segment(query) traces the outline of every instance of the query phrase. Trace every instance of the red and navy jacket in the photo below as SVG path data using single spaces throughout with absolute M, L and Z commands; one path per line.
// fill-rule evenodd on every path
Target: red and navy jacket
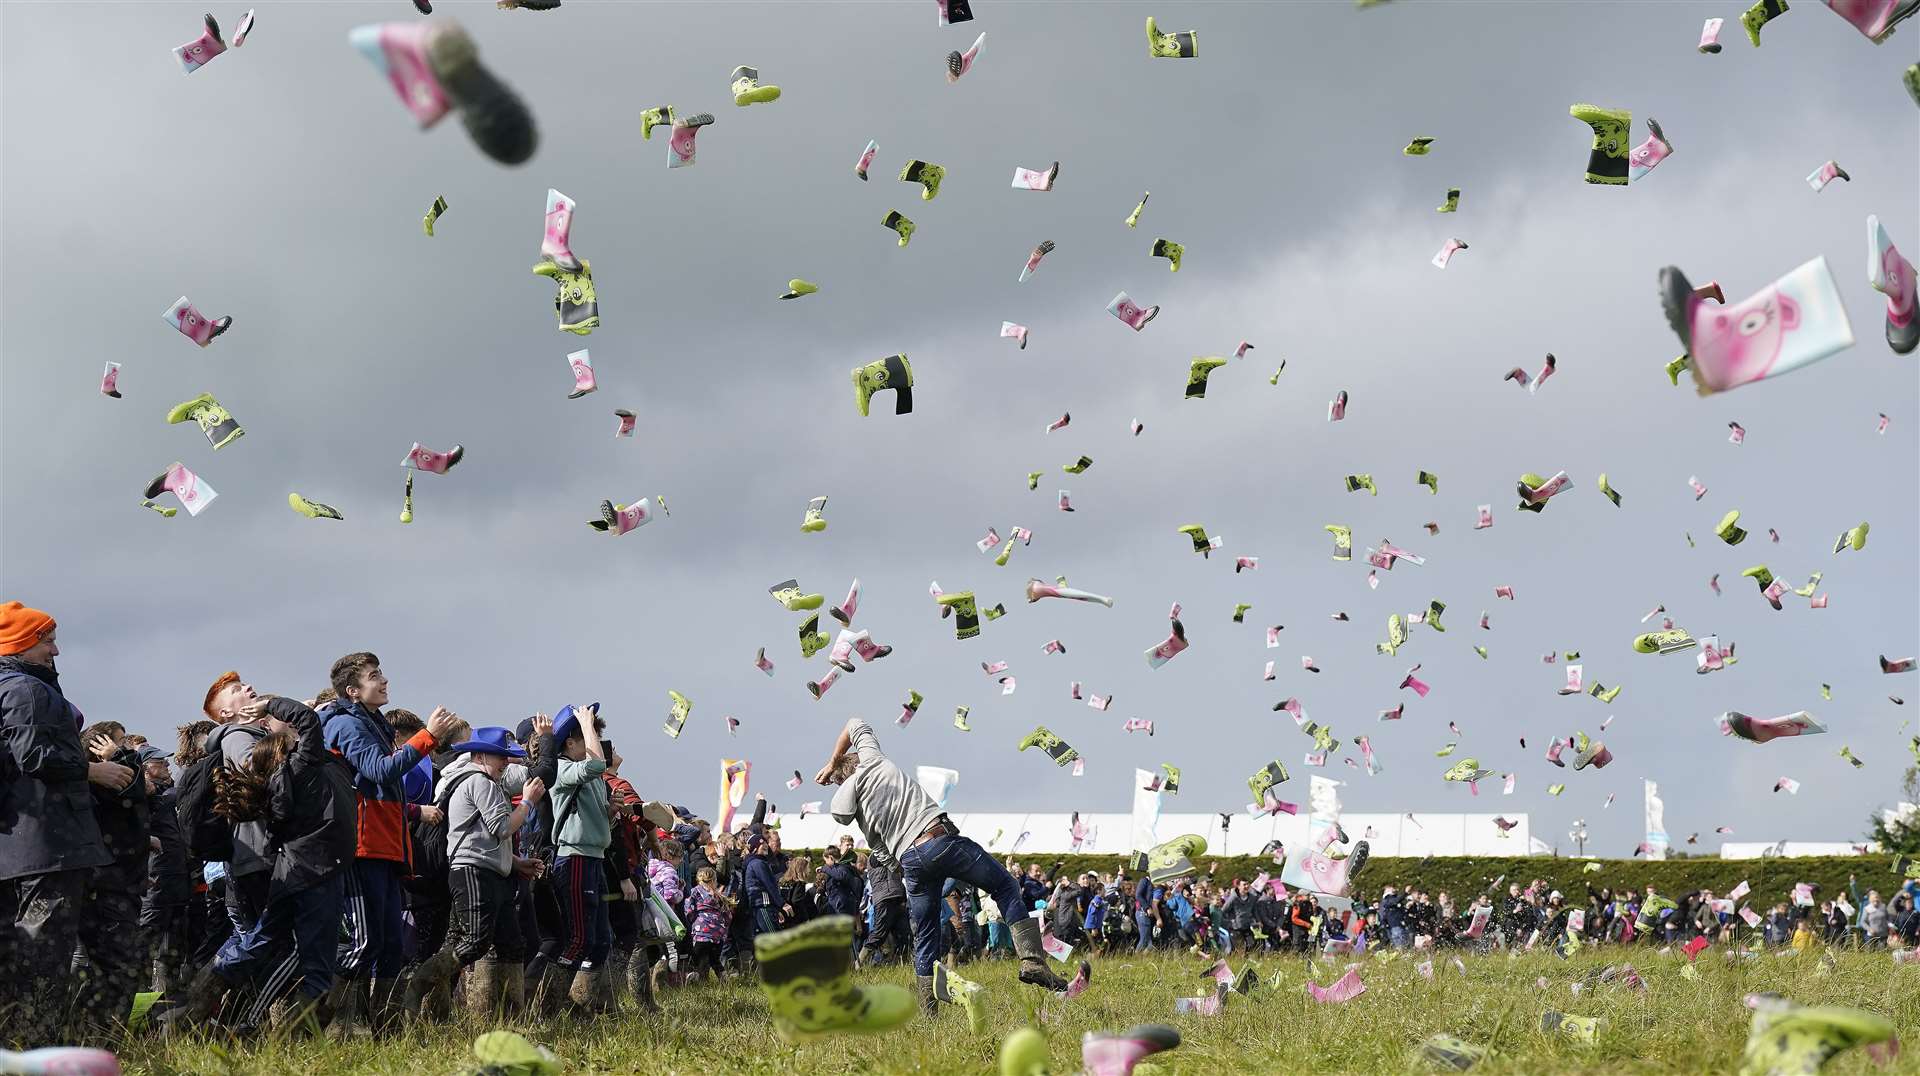
M 358 808 L 356 858 L 396 861 L 412 872 L 412 861 L 403 778 L 422 758 L 429 756 L 437 741 L 424 728 L 396 750 L 393 745 L 394 731 L 382 715 L 357 703 L 336 700 L 323 710 L 326 748 L 347 761 L 354 773 L 354 787 Z

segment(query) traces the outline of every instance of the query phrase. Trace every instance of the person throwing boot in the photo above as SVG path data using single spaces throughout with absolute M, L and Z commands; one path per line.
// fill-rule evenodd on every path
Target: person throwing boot
M 1064 991 L 1069 984 L 1050 970 L 1042 944 L 1040 922 L 1029 915 L 1029 907 L 1015 879 L 973 840 L 966 838 L 916 782 L 885 756 L 870 725 L 858 717 L 850 719 L 838 737 L 830 756 L 815 778 L 820 785 L 838 785 L 830 809 L 835 821 L 843 825 L 858 824 L 874 856 L 897 865 L 902 873 L 912 928 L 916 982 L 924 1014 L 935 1016 L 934 967 L 939 954 L 942 888 L 950 878 L 984 889 L 995 900 L 1009 928 L 1020 963 L 1019 981 L 1055 991 Z

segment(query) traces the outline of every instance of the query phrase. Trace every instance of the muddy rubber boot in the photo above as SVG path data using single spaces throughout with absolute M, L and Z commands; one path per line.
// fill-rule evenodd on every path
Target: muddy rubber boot
M 337 984 L 340 994 L 334 1005 L 333 1017 L 327 1029 L 328 1038 L 335 1041 L 369 1038 L 373 1033 L 367 1022 L 368 990 L 369 982 L 362 979 L 350 979 Z

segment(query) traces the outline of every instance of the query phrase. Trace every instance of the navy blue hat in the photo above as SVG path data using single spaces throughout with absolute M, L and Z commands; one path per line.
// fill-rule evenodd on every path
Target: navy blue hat
M 563 746 L 567 740 L 581 733 L 580 722 L 580 712 L 570 704 L 561 709 L 555 717 L 553 736 L 556 748 Z M 596 702 L 586 708 L 597 717 L 600 704 Z
M 515 728 L 515 739 L 523 745 L 530 746 L 533 734 L 533 719 L 529 717 L 521 720 Z
M 512 741 L 510 731 L 503 727 L 484 727 L 474 730 L 472 739 L 452 746 L 450 750 L 455 753 L 470 752 L 500 755 L 510 758 L 526 758 L 526 752 Z
M 165 760 L 171 757 L 169 753 L 165 752 L 150 744 L 139 746 L 137 753 L 138 760 L 143 764 L 155 760 Z

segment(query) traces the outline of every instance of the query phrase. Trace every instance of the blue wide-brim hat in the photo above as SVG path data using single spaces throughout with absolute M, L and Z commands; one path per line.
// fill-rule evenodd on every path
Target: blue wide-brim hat
M 472 739 L 452 746 L 450 750 L 456 753 L 468 752 L 500 755 L 510 758 L 526 758 L 526 752 L 514 742 L 510 731 L 503 727 L 484 727 L 474 730 Z
M 553 732 L 554 742 L 556 749 L 560 748 L 573 736 L 580 733 L 580 712 L 570 704 L 561 709 L 556 715 Z M 597 714 L 601 704 L 597 702 L 586 708 Z

